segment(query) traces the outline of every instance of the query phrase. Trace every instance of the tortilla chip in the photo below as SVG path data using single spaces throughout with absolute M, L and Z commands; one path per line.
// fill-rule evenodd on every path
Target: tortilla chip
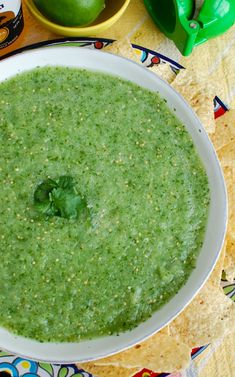
M 206 77 L 202 76 L 197 72 L 193 70 L 189 72 L 186 70 L 181 70 L 177 75 L 172 83 L 172 85 L 185 99 L 192 107 L 198 116 L 205 128 L 208 133 L 213 133 L 215 130 L 215 124 L 213 107 L 213 103 L 215 88 L 209 85 Z
M 235 168 L 235 141 L 234 141 L 229 142 L 229 143 L 218 149 L 217 148 L 217 153 L 220 161 L 223 167 L 231 166 L 231 167 Z
M 233 282 L 233 281 L 235 278 L 235 239 L 231 237 L 231 235 L 228 236 L 226 251 L 223 268 L 225 272 L 226 276 L 226 278 L 229 282 Z
M 158 49 L 162 42 L 163 42 L 167 39 L 166 38 L 163 33 L 159 33 L 159 31 L 157 28 L 153 27 L 153 22 L 151 18 L 146 14 L 146 18 L 144 15 L 144 11 L 142 12 L 143 16 L 138 26 L 133 30 L 131 34 L 129 34 L 129 37 L 131 37 L 132 42 L 136 44 L 137 45 L 143 46 L 151 50 L 158 50 Z M 133 1 L 135 4 L 136 7 L 136 3 L 143 3 L 142 1 L 138 0 L 139 1 Z M 146 8 L 145 11 L 147 13 Z
M 230 377 L 234 377 L 235 365 L 235 359 L 234 355 L 235 347 L 235 338 L 234 334 L 230 334 L 221 341 L 217 342 L 211 346 L 208 347 L 206 352 L 203 352 L 202 357 L 197 358 L 196 362 L 197 366 L 200 371 L 197 376 L 193 375 L 186 377 Z
M 126 38 L 119 40 L 115 41 L 110 45 L 106 46 L 104 50 L 105 52 L 109 52 L 129 59 L 139 64 L 142 64 L 137 55 L 134 51 L 130 42 L 128 38 Z
M 159 332 L 153 336 L 155 336 L 155 340 L 158 333 L 159 336 L 160 335 L 170 335 L 169 325 L 167 325 L 164 327 L 159 331 L 157 331 Z
M 190 357 L 191 349 L 186 345 L 174 339 L 170 336 L 157 333 L 145 341 L 127 350 L 112 356 L 98 360 L 94 362 L 97 365 L 110 365 L 129 368 L 136 368 L 141 369 L 146 368 L 154 371 L 163 372 L 167 370 L 169 372 L 173 372 L 181 370 L 187 367 L 190 361 Z
M 215 286 L 218 287 L 220 286 L 222 274 L 223 266 L 224 266 L 225 254 L 227 245 L 227 241 L 226 239 L 221 250 L 221 252 L 217 262 L 212 272 L 209 280 L 206 284 L 210 283 Z
M 225 257 L 224 262 L 224 270 L 226 274 L 226 279 L 231 282 L 235 277 L 235 142 L 232 141 L 227 144 L 222 146 L 217 152 L 222 166 L 225 180 L 227 189 L 229 206 L 228 222 L 227 235 L 227 244 Z
M 233 168 L 229 166 L 223 166 L 223 161 L 221 161 L 223 169 L 225 181 L 226 183 L 228 198 L 228 205 L 229 213 L 227 233 L 230 238 L 235 239 L 235 168 Z
M 209 343 L 225 335 L 230 332 L 235 331 L 235 306 L 231 299 L 225 296 L 222 288 L 215 286 L 208 282 L 189 305 L 170 325 L 170 329 L 171 335 L 180 341 L 184 342 L 193 348 L 199 346 Z
M 87 362 L 89 363 L 84 363 L 79 365 L 79 368 L 81 368 L 85 371 L 90 373 L 95 376 L 100 377 L 131 377 L 135 375 L 139 370 L 134 368 L 130 369 L 126 368 L 116 367 L 111 365 L 103 366 L 98 366 L 91 362 Z
M 215 132 L 211 137 L 212 142 L 216 150 L 220 149 L 221 148 L 227 144 L 233 141 L 235 142 L 235 109 L 227 111 L 224 115 L 216 119 L 216 125 Z
M 172 70 L 170 67 L 170 65 L 165 63 L 160 63 L 162 64 L 156 64 L 151 67 L 147 68 L 163 79 L 169 83 L 172 83 L 174 80 L 176 75 Z

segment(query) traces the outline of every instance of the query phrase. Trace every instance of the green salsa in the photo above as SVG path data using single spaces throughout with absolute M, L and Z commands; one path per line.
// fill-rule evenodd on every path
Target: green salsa
M 0 250 L 0 325 L 17 334 L 43 341 L 71 342 L 130 330 L 148 318 L 160 307 L 176 294 L 185 283 L 195 265 L 204 237 L 210 198 L 207 176 L 189 135 L 184 126 L 168 108 L 164 100 L 156 94 L 127 81 L 114 77 L 84 70 L 56 67 L 44 67 L 19 75 L 0 84 L 0 133 L 1 137 L 0 170 L 1 183 Z M 63 181 L 66 176 L 73 183 L 69 186 Z

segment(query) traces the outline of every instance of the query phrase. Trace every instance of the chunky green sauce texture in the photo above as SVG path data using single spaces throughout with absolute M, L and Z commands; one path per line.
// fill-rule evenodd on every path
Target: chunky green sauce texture
M 148 317 L 175 294 L 186 281 L 195 264 L 203 240 L 209 205 L 209 192 L 207 176 L 188 133 L 158 95 L 121 79 L 88 71 L 56 67 L 52 68 L 47 67 L 38 69 L 15 77 L 0 84 L 0 135 L 1 139 L 0 166 L 1 187 L 0 194 L 1 209 L 0 224 L 0 325 L 18 334 L 43 341 L 73 341 L 121 332 L 133 328 Z M 39 211 L 35 205 L 34 194 L 37 187 L 47 179 L 58 181 L 62 175 L 72 177 L 81 198 L 86 200 L 87 215 L 60 217 L 57 212 L 51 217 Z

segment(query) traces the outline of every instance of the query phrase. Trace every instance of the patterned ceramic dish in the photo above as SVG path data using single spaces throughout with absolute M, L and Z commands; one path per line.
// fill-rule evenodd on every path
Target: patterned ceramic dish
M 35 5 L 33 0 L 27 0 L 26 2 L 28 7 L 34 16 L 44 26 L 53 32 L 59 34 L 69 36 L 84 36 L 95 35 L 98 33 L 102 32 L 112 26 L 122 15 L 126 9 L 130 2 L 130 0 L 106 1 L 106 7 L 97 19 L 90 25 L 82 27 L 70 27 L 62 26 L 51 21 L 42 14 Z
M 80 67 L 92 70 L 106 72 L 129 80 L 153 91 L 159 91 L 162 97 L 166 99 L 170 108 L 175 108 L 177 116 L 184 123 L 190 134 L 207 172 L 211 194 L 211 201 L 208 222 L 204 242 L 198 258 L 197 265 L 184 287 L 164 306 L 159 310 L 148 320 L 133 330 L 116 336 L 110 336 L 78 343 L 50 343 L 44 344 L 21 337 L 17 337 L 4 329 L 0 328 L 0 347 L 13 353 L 34 359 L 57 363 L 68 363 L 85 361 L 100 358 L 130 347 L 156 332 L 180 313 L 183 308 L 187 305 L 205 282 L 213 268 L 219 255 L 226 228 L 227 212 L 227 203 L 225 186 L 220 166 L 213 147 L 206 133 L 196 115 L 180 95 L 173 90 L 168 84 L 146 69 L 131 61 L 114 55 L 92 50 L 73 47 L 56 47 L 52 49 L 44 48 L 20 54 L 0 62 L 0 82 L 16 74 L 39 66 L 54 65 Z

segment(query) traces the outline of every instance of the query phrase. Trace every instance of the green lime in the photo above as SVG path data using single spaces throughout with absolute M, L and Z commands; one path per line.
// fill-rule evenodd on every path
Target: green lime
M 51 20 L 56 23 L 65 26 L 80 26 L 87 25 L 93 22 L 98 16 L 105 7 L 105 0 L 34 0 L 35 4 L 42 13 Z

